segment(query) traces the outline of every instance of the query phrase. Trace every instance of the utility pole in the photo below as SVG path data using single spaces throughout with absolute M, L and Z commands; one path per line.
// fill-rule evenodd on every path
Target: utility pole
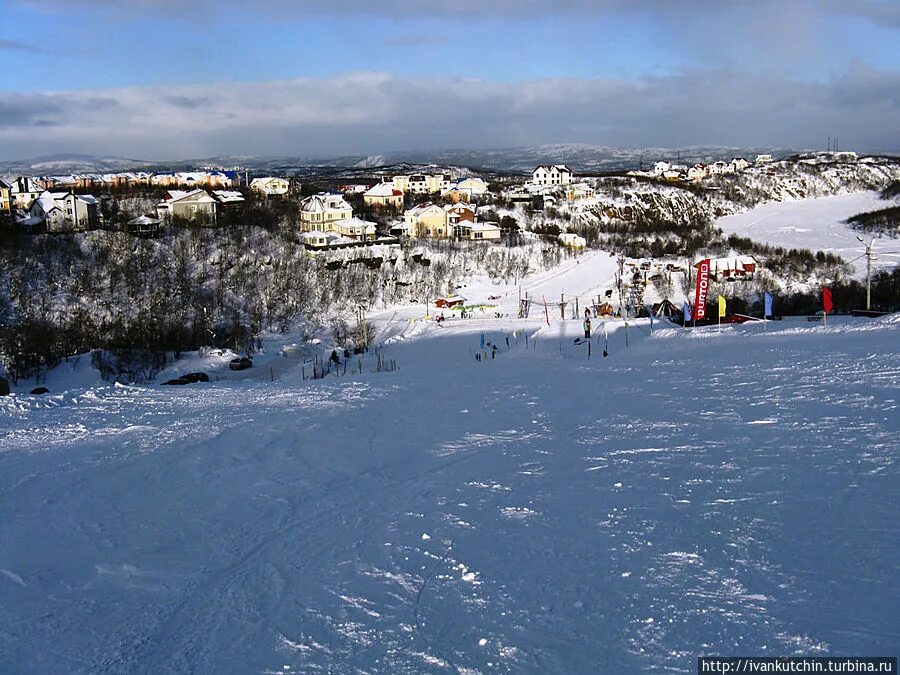
M 867 259 L 866 278 L 866 311 L 871 309 L 871 261 L 878 258 L 872 254 L 874 238 L 867 244 L 861 237 L 857 236 L 857 238 L 865 247 L 865 254 Z

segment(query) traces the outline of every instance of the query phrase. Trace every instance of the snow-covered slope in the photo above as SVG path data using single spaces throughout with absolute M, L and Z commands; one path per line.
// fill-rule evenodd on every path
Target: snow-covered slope
M 0 670 L 11 672 L 578 672 L 695 671 L 699 654 L 888 654 L 900 643 L 896 448 L 900 446 L 898 318 L 821 325 L 781 322 L 689 331 L 614 321 L 596 326 L 588 360 L 587 344 L 573 344 L 581 323 L 508 318 L 414 322 L 396 312 L 382 322 L 382 360 L 396 360 L 399 371 L 374 373 L 374 354 L 361 363 L 365 372 L 315 381 L 302 381 L 299 362 L 278 371 L 275 381 L 223 381 L 185 387 L 84 386 L 43 398 L 15 395 L 0 400 Z M 591 291 L 583 261 L 558 277 L 534 280 L 534 292 Z
M 801 248 L 831 252 L 841 256 L 848 262 L 854 260 L 855 277 L 865 278 L 865 259 L 859 260 L 865 249 L 856 237 L 864 235 L 867 241 L 869 236 L 854 230 L 845 222 L 848 218 L 859 213 L 883 209 L 895 204 L 894 200 L 882 200 L 877 192 L 861 192 L 836 196 L 778 202 L 769 202 L 744 213 L 722 217 L 714 224 L 728 234 L 736 234 L 756 241 L 789 248 Z M 873 264 L 874 268 L 894 269 L 900 262 L 900 243 L 882 238 L 875 247 L 885 250 Z

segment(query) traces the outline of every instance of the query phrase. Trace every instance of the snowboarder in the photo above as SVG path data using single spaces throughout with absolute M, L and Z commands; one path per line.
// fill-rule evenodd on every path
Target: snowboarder
M 591 336 L 591 321 L 590 316 L 586 315 L 583 323 L 584 329 L 584 338 L 589 340 Z
M 496 344 L 493 344 L 491 352 L 491 358 L 493 359 L 495 358 L 498 351 L 498 348 Z

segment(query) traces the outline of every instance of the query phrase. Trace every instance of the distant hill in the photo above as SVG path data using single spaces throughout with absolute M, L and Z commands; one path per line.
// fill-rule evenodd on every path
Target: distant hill
M 758 154 L 768 153 L 779 157 L 794 153 L 797 149 L 762 147 L 696 146 L 684 148 L 620 148 L 571 143 L 509 148 L 468 150 L 456 149 L 425 151 L 398 151 L 369 155 L 351 155 L 324 157 L 285 156 L 278 157 L 222 156 L 183 160 L 155 161 L 114 157 L 97 157 L 79 154 L 61 154 L 18 161 L 0 162 L 0 175 L 47 175 L 77 173 L 95 173 L 142 169 L 171 170 L 202 167 L 237 168 L 253 171 L 277 171 L 303 174 L 324 168 L 369 170 L 399 165 L 424 166 L 429 165 L 463 167 L 503 172 L 526 173 L 539 164 L 567 163 L 576 173 L 598 173 L 647 167 L 660 160 L 690 164 L 742 156 L 752 159 Z

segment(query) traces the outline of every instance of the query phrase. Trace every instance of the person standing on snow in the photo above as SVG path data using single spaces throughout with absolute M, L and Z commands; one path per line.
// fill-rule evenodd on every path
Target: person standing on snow
M 583 324 L 584 330 L 584 339 L 590 339 L 591 335 L 591 321 L 590 317 L 586 314 Z

